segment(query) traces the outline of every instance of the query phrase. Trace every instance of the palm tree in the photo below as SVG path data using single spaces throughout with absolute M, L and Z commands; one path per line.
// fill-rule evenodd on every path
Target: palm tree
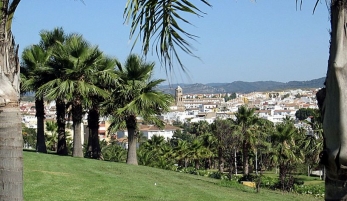
M 225 155 L 225 153 L 230 153 L 226 156 L 230 159 L 236 160 L 232 153 L 234 152 L 234 154 L 239 147 L 239 144 L 241 137 L 239 134 L 239 132 L 235 132 L 235 126 L 231 120 L 229 119 L 224 120 L 220 119 L 216 119 L 211 125 L 213 135 L 215 136 L 217 140 L 218 156 L 219 167 L 219 171 L 222 172 L 224 171 Z M 230 160 L 230 167 L 232 167 L 232 163 Z M 231 176 L 231 172 L 232 168 L 230 168 L 230 174 Z M 235 169 L 237 168 L 236 166 Z
M 193 160 L 195 164 L 195 168 L 197 171 L 200 167 L 200 161 L 201 159 L 205 159 L 210 157 L 213 156 L 213 153 L 204 146 L 202 137 L 198 137 L 194 139 L 190 145 L 188 153 L 188 158 Z
M 242 106 L 238 108 L 238 112 L 235 114 L 236 118 L 235 123 L 236 125 L 238 130 L 242 136 L 243 140 L 242 139 L 243 169 L 243 174 L 248 176 L 249 172 L 249 152 L 253 146 L 255 141 L 255 135 L 254 137 L 256 127 L 255 127 L 259 120 L 255 114 L 254 113 L 254 109 L 250 108 L 249 109 L 246 105 L 242 105 Z
M 255 153 L 258 153 L 258 149 L 260 152 L 260 157 L 261 161 L 260 162 L 256 161 L 256 166 L 259 162 L 261 166 L 261 170 L 270 166 L 271 159 L 270 161 L 270 159 L 272 155 L 271 148 L 272 148 L 271 137 L 275 131 L 275 128 L 274 123 L 268 120 L 260 118 L 258 123 L 256 135 L 256 140 L 254 148 L 255 149 Z M 256 158 L 259 155 L 257 154 Z M 257 166 L 256 169 L 258 169 Z
M 47 121 L 46 124 L 46 140 L 47 146 L 51 151 L 55 151 L 57 150 L 58 134 L 58 127 L 56 122 L 51 121 Z
M 128 130 L 128 147 L 127 164 L 132 164 L 137 165 L 136 146 L 137 117 L 142 117 L 145 121 L 154 123 L 161 127 L 163 125 L 163 121 L 159 119 L 156 115 L 168 110 L 172 100 L 171 96 L 154 89 L 165 80 L 151 80 L 154 67 L 154 63 L 146 63 L 138 56 L 134 55 L 130 55 L 127 59 L 123 68 L 122 66 L 118 66 L 119 85 L 111 94 L 109 100 L 104 103 L 105 111 L 112 116 L 112 122 L 110 127 L 114 129 L 125 128 Z
M 208 151 L 210 153 L 210 157 L 205 160 L 205 169 L 210 169 L 212 164 L 212 162 L 214 158 L 217 154 L 216 153 L 218 149 L 217 150 L 218 144 L 218 139 L 212 133 L 206 133 L 202 135 L 201 136 L 202 141 L 203 145 Z
M 299 136 L 298 130 L 294 126 L 294 124 L 287 122 L 283 122 L 283 123 L 276 125 L 276 132 L 271 136 L 272 141 L 274 154 L 273 159 L 278 165 L 280 170 L 279 175 L 282 186 L 282 190 L 286 189 L 285 182 L 286 176 L 289 174 L 293 167 L 296 162 L 301 162 L 303 158 L 303 154 L 298 143 L 301 140 L 302 136 Z
M 178 164 L 180 167 L 184 167 L 187 168 L 188 163 L 188 159 L 190 142 L 189 142 L 186 140 L 178 139 L 177 142 L 177 147 L 176 145 L 173 149 L 173 156 L 178 160 Z
M 98 132 L 99 127 L 100 111 L 100 106 L 101 102 L 105 101 L 104 97 L 97 94 L 92 96 L 88 98 L 90 101 L 89 107 L 88 114 L 88 127 L 90 130 L 88 140 L 87 151 L 86 156 L 92 158 L 97 159 L 102 158 L 101 153 L 102 153 L 100 148 Z M 100 64 L 96 66 L 97 70 L 94 74 L 93 79 L 93 83 L 97 86 L 109 92 L 111 88 L 115 88 L 117 79 L 114 68 L 118 64 L 117 60 L 105 57 L 98 63 Z
M 319 162 L 321 153 L 323 149 L 323 134 L 322 121 L 321 121 L 319 113 L 315 113 L 315 116 L 310 122 L 306 120 L 303 121 L 306 123 L 310 126 L 307 131 L 305 128 L 303 131 L 304 132 L 303 143 L 302 142 L 303 147 L 302 147 L 305 152 L 305 161 L 308 165 L 308 177 L 310 174 L 310 167 L 318 164 Z
M 62 77 L 63 72 L 61 63 L 60 63 L 55 59 L 53 54 L 56 50 L 57 46 L 65 41 L 66 36 L 62 28 L 56 28 L 51 31 L 45 31 L 40 32 L 41 39 L 38 45 L 31 46 L 25 49 L 22 55 L 24 65 L 22 70 L 26 76 L 21 88 L 27 91 L 31 90 L 37 92 L 35 95 L 36 99 L 35 103 L 36 107 L 36 115 L 38 119 L 38 142 L 37 151 L 42 152 L 46 152 L 46 146 L 44 142 L 44 128 L 43 124 L 44 116 L 43 94 L 39 90 L 40 87 L 46 83 L 57 78 Z M 61 155 L 66 155 L 67 153 L 65 130 L 65 102 L 61 99 L 65 99 L 60 97 L 56 99 L 57 110 L 58 134 L 58 146 L 57 153 Z
M 62 65 L 63 71 L 63 77 L 56 78 L 42 86 L 41 89 L 46 95 L 48 99 L 52 100 L 64 97 L 67 101 L 71 103 L 72 107 L 71 111 L 72 113 L 74 137 L 73 140 L 73 157 L 83 157 L 81 134 L 82 121 L 83 115 L 83 103 L 87 101 L 87 98 L 95 95 L 106 96 L 106 92 L 100 88 L 94 85 L 93 78 L 98 69 L 97 68 L 98 63 L 102 60 L 103 56 L 101 51 L 96 47 L 92 47 L 81 35 L 75 34 L 70 34 L 63 43 L 55 49 L 54 54 L 55 59 Z
M 208 122 L 206 121 L 198 121 L 200 122 L 195 122 L 191 124 L 191 130 L 192 128 L 191 133 L 194 134 L 196 135 L 194 136 L 200 136 L 202 135 L 210 132 L 210 126 Z
M 65 117 L 66 112 L 65 105 L 64 97 L 58 97 L 55 99 L 57 115 L 58 135 L 57 155 L 68 155 L 68 149 L 66 140 L 65 123 L 66 122 Z M 58 45 L 63 43 L 67 37 L 62 27 L 56 27 L 52 31 L 44 30 L 40 32 L 41 39 L 38 46 L 42 47 L 45 51 L 50 51 L 54 52 Z M 53 76 L 52 80 L 63 76 L 63 68 L 62 64 L 58 61 L 54 59 L 54 55 L 52 53 L 51 58 L 52 58 L 49 63 Z
M 26 91 L 30 91 L 34 92 L 41 86 L 51 80 L 53 75 L 50 71 L 48 64 L 50 60 L 51 56 L 51 50 L 49 49 L 45 50 L 45 49 L 38 45 L 33 45 L 23 50 L 22 54 L 23 66 L 22 72 L 26 72 L 25 73 L 26 80 L 22 82 L 22 88 Z M 47 151 L 45 142 L 44 129 L 44 120 L 45 116 L 43 95 L 35 94 L 35 105 L 37 121 L 37 140 L 36 151 L 39 152 L 46 153 Z
M 142 159 L 141 159 L 143 163 L 144 159 L 149 159 L 149 155 L 151 160 L 151 161 L 149 165 L 151 166 L 160 168 L 165 169 L 169 168 L 172 163 L 173 165 L 172 155 L 173 157 L 173 152 L 172 147 L 171 147 L 169 142 L 167 142 L 163 136 L 159 136 L 155 135 L 151 137 L 151 138 L 141 145 L 142 150 L 146 150 L 146 154 L 141 155 Z M 138 154 L 139 156 L 139 151 Z

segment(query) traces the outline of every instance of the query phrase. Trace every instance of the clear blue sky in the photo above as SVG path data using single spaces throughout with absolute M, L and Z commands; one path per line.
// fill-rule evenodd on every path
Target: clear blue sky
M 209 0 L 213 8 L 198 4 L 201 9 L 208 14 L 202 18 L 187 16 L 188 20 L 192 22 L 195 26 L 184 26 L 191 33 L 199 36 L 198 42 L 191 41 L 196 50 L 195 54 L 200 57 L 200 60 L 181 53 L 181 58 L 189 71 L 188 76 L 179 69 L 179 65 L 175 65 L 175 73 L 167 78 L 164 70 L 160 65 L 156 56 L 149 56 L 147 60 L 156 62 L 155 77 L 160 78 L 170 79 L 172 83 L 200 83 L 244 81 L 265 81 L 269 80 L 285 82 L 294 80 L 303 81 L 322 77 L 326 75 L 329 45 L 329 19 L 328 10 L 324 2 L 319 4 L 314 14 L 312 14 L 315 1 L 304 0 L 301 11 L 296 9 L 295 0 L 257 0 L 255 3 L 249 0 Z M 108 55 L 116 57 L 123 63 L 130 52 L 132 43 L 129 39 L 129 25 L 124 24 L 123 11 L 127 0 L 84 0 L 85 5 L 78 0 L 22 0 L 17 10 L 13 24 L 13 31 L 16 41 L 20 46 L 20 51 L 29 45 L 38 43 L 40 30 L 51 30 L 56 27 L 63 27 L 68 34 L 74 32 L 82 34 L 92 45 L 97 45 Z M 134 53 L 140 53 L 140 42 L 135 49 Z

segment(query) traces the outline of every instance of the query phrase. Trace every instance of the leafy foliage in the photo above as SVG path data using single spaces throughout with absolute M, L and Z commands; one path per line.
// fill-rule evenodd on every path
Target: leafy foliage
M 108 145 L 103 147 L 101 150 L 102 154 L 104 160 L 114 162 L 125 162 L 126 158 L 126 149 L 125 149 L 121 146 L 115 143 L 112 143 Z
M 36 145 L 36 138 L 37 138 L 36 134 L 36 130 L 34 128 L 30 128 L 26 127 L 23 123 L 22 125 L 22 129 L 23 141 L 24 148 L 30 148 L 35 149 Z
M 309 108 L 300 108 L 300 109 L 296 111 L 295 116 L 296 118 L 300 120 L 304 120 L 311 116 L 316 116 L 317 112 L 313 109 Z

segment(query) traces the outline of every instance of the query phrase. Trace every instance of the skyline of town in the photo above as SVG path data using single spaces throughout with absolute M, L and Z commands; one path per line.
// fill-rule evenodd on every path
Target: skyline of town
M 318 109 L 317 103 L 315 95 L 319 89 L 302 90 L 302 89 L 285 90 L 280 92 L 268 92 L 235 93 L 236 97 L 227 101 L 224 98 L 232 95 L 232 93 L 206 94 L 185 94 L 181 87 L 176 88 L 175 100 L 171 106 L 170 111 L 160 115 L 162 119 L 168 125 L 173 125 L 174 122 L 193 122 L 206 121 L 210 123 L 217 119 L 222 119 L 233 118 L 239 107 L 243 105 L 248 105 L 248 107 L 255 109 L 255 113 L 261 118 L 266 119 L 276 124 L 282 122 L 284 118 L 288 117 L 294 120 L 296 111 L 302 108 Z M 36 128 L 35 106 L 34 102 L 22 102 L 20 108 L 23 115 L 23 123 L 30 128 Z M 107 117 L 100 118 L 99 136 L 100 140 L 104 139 L 109 142 L 111 138 L 118 139 L 123 139 L 127 137 L 127 130 L 120 130 L 114 134 L 108 134 L 108 128 Z M 165 138 L 171 138 L 175 131 L 172 127 L 165 127 L 164 130 L 154 126 L 149 129 L 146 127 L 140 127 L 145 134 L 144 136 L 149 139 L 154 135 L 165 136 Z M 45 104 L 46 120 L 55 120 L 55 103 Z M 87 130 L 87 118 L 85 115 L 84 122 L 84 129 Z M 295 126 L 300 127 L 306 126 L 299 121 Z M 140 117 L 139 122 L 142 122 Z

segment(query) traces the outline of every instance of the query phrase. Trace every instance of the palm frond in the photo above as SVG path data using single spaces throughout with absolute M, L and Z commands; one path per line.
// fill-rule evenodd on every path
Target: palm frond
M 142 50 L 145 56 L 149 51 L 151 39 L 156 36 L 152 44 L 155 48 L 156 52 L 162 63 L 169 71 L 173 70 L 173 58 L 177 59 L 182 69 L 185 70 L 184 66 L 180 59 L 176 46 L 184 52 L 192 56 L 196 57 L 193 53 L 193 47 L 185 38 L 193 41 L 198 37 L 185 31 L 181 27 L 178 22 L 179 21 L 185 24 L 192 24 L 182 16 L 186 13 L 201 17 L 206 14 L 188 0 L 169 1 L 161 0 L 135 0 L 137 1 L 128 0 L 123 15 L 127 23 L 131 21 L 130 38 L 135 38 L 133 47 L 140 38 L 142 41 Z M 202 3 L 206 5 L 211 6 L 206 0 L 201 0 Z

